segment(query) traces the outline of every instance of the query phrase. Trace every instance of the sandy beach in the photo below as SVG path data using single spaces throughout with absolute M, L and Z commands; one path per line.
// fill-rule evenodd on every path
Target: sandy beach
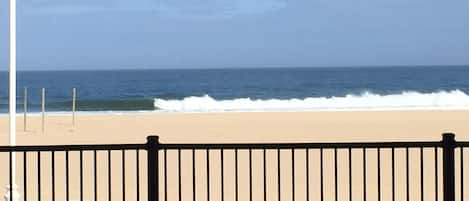
M 18 144 L 23 145 L 46 144 L 89 144 L 112 143 L 144 143 L 147 135 L 159 135 L 163 143 L 180 142 L 185 143 L 224 142 L 318 142 L 440 140 L 442 132 L 455 132 L 458 140 L 469 140 L 469 111 L 369 111 L 365 112 L 263 112 L 233 113 L 117 114 L 78 114 L 75 127 L 72 127 L 71 115 L 47 115 L 45 133 L 41 132 L 40 116 L 34 115 L 28 118 L 27 132 L 23 131 L 23 116 L 18 116 Z M 177 159 L 177 151 L 168 151 L 168 200 L 178 200 Z M 282 159 L 282 200 L 288 201 L 292 199 L 291 188 L 291 152 L 284 149 L 281 153 Z M 199 150 L 196 154 L 197 193 L 196 200 L 207 200 L 206 191 L 205 152 Z M 305 150 L 297 150 L 296 155 L 296 200 L 305 200 Z M 183 167 L 181 171 L 183 186 L 182 201 L 192 200 L 191 169 L 191 152 L 182 150 Z M 211 161 L 211 200 L 220 200 L 220 152 L 215 150 L 210 153 Z M 376 150 L 369 150 L 367 164 L 367 200 L 377 200 L 376 186 Z M 268 200 L 277 201 L 276 172 L 276 150 L 267 151 Z M 258 201 L 263 200 L 261 151 L 253 151 L 253 182 L 254 187 L 253 200 Z M 122 183 L 121 152 L 112 152 L 113 199 L 122 200 Z M 233 168 L 234 154 L 233 150 L 225 150 L 225 201 L 234 201 Z M 107 152 L 99 152 L 98 157 L 98 187 L 99 191 L 98 200 L 107 200 Z M 310 150 L 310 195 L 312 200 L 319 200 L 318 160 L 320 153 L 316 150 Z M 42 196 L 43 200 L 51 200 L 50 153 L 41 154 Z M 356 150 L 353 154 L 353 172 L 355 179 L 353 183 L 353 199 L 362 200 L 362 179 L 361 150 Z M 127 187 L 126 200 L 135 200 L 135 152 L 128 150 L 126 161 Z M 411 200 L 419 200 L 419 149 L 411 150 Z M 84 166 L 85 200 L 93 200 L 93 185 L 92 152 L 84 152 Z M 249 200 L 249 189 L 247 161 L 248 151 L 240 151 L 240 200 Z M 328 149 L 325 153 L 325 200 L 334 200 L 332 151 Z M 71 200 L 79 200 L 78 153 L 71 153 Z M 36 200 L 35 180 L 37 159 L 35 152 L 28 155 L 28 175 L 32 182 L 28 186 L 28 199 Z M 405 199 L 404 172 L 403 149 L 395 152 L 400 158 L 397 162 L 396 174 L 398 179 L 397 199 Z M 390 160 L 382 160 L 382 200 L 390 200 Z M 339 199 L 348 200 L 348 173 L 346 164 L 339 164 Z M 426 200 L 434 200 L 434 170 L 430 167 L 425 173 L 425 190 Z M 3 115 L 0 119 L 0 142 L 6 145 L 8 141 L 7 128 L 8 118 Z M 64 153 L 56 153 L 56 174 L 64 175 Z M 57 180 L 56 195 L 59 200 L 64 200 L 64 177 L 60 176 Z M 433 150 L 425 149 L 425 165 L 433 167 Z M 347 152 L 342 149 L 339 153 L 339 163 L 346 163 Z M 140 184 L 144 188 L 146 173 L 142 170 Z M 1 177 L 2 186 L 6 185 L 8 177 L 4 173 Z M 389 150 L 383 150 L 382 158 L 390 158 Z M 141 189 L 141 199 L 145 200 L 146 189 Z M 22 166 L 22 154 L 18 155 L 18 166 Z M 8 161 L 7 154 L 2 154 L 0 161 Z M 145 153 L 141 152 L 141 161 L 145 161 Z M 20 182 L 23 174 L 19 171 Z M 165 199 L 162 192 L 160 199 Z
M 139 114 L 77 114 L 75 128 L 72 124 L 71 115 L 46 115 L 45 132 L 41 132 L 41 118 L 37 115 L 28 116 L 27 131 L 23 132 L 23 116 L 17 116 L 18 144 L 23 145 L 45 144 L 118 143 L 144 143 L 147 135 L 159 135 L 162 142 L 285 142 L 364 141 L 415 140 L 440 140 L 442 132 L 455 132 L 458 140 L 469 140 L 469 111 L 378 111 L 356 112 L 266 112 L 228 113 L 186 113 L 164 114 L 149 113 Z M 0 116 L 0 144 L 8 145 L 8 116 Z

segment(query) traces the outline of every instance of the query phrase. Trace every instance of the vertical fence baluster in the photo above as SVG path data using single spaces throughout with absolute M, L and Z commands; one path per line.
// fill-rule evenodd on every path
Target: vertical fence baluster
M 98 176 L 97 171 L 97 150 L 93 150 L 93 167 L 94 183 L 93 187 L 94 189 L 94 201 L 97 201 L 98 193 L 97 180 Z
M 206 165 L 207 167 L 206 166 L 207 182 L 207 201 L 210 201 L 210 149 L 207 149 L 206 152 Z
M 464 201 L 464 148 L 462 147 L 460 147 L 460 174 L 461 179 L 460 184 L 461 182 L 460 189 L 460 193 L 461 191 L 460 197 L 461 195 L 460 201 Z
M 220 155 L 221 171 L 221 201 L 224 201 L 224 149 L 221 149 L 220 151 Z
M 352 148 L 349 147 L 348 150 L 348 159 L 349 173 L 348 171 L 349 175 L 349 201 L 352 201 L 353 199 L 352 194 L 353 196 L 352 185 L 352 181 L 353 183 L 352 176 Z
M 362 154 L 363 159 L 362 163 L 363 161 L 363 200 L 366 201 L 367 197 L 367 193 L 366 192 L 367 188 L 366 181 L 366 174 L 367 170 L 366 165 L 366 148 L 363 148 Z
M 195 176 L 196 172 L 196 168 L 195 170 L 196 165 L 195 160 L 195 154 L 196 150 L 194 149 L 192 149 L 192 181 L 193 197 L 193 201 L 196 201 L 196 174 Z
M 239 201 L 239 194 L 238 177 L 238 149 L 235 149 L 235 201 Z
M 295 201 L 295 151 L 292 147 L 291 151 L 292 157 L 292 201 Z
M 55 153 L 53 150 L 51 153 L 51 171 L 52 181 L 51 179 L 52 187 L 51 186 L 52 193 L 52 201 L 55 201 Z
M 409 175 L 409 147 L 406 147 L 406 200 L 409 201 L 410 201 L 410 187 L 409 178 L 410 180 Z
M 69 151 L 66 151 L 65 154 L 65 169 L 66 185 L 65 183 L 66 187 L 66 201 L 70 201 L 70 180 L 69 176 L 70 178 L 69 171 Z
M 140 150 L 138 149 L 136 149 L 136 201 L 140 201 L 140 161 L 139 157 L 140 159 L 139 152 Z
M 27 151 L 23 152 L 23 175 L 24 173 L 23 178 L 23 193 L 24 201 L 27 201 L 27 152 L 25 152 Z
M 37 169 L 38 181 L 37 179 L 38 185 L 37 189 L 38 193 L 38 201 L 41 201 L 41 154 L 39 150 L 37 153 L 37 167 L 38 171 Z
M 396 192 L 395 191 L 395 150 L 394 146 L 391 150 L 391 158 L 392 162 L 391 166 L 392 184 L 392 201 L 395 201 L 395 196 Z
M 435 181 L 435 201 L 438 201 L 439 200 L 439 196 L 438 179 L 439 181 L 438 176 L 438 147 L 435 147 L 434 150 L 434 159 L 435 157 L 434 165 L 434 169 L 435 173 L 434 171 Z
M 13 201 L 13 196 L 14 198 L 13 191 L 13 187 L 14 189 L 13 182 L 13 151 L 10 151 L 9 154 L 9 190 L 8 188 L 9 192 L 9 201 Z
M 164 156 L 164 162 L 163 160 L 164 164 L 164 195 L 165 201 L 168 201 L 168 197 L 167 188 L 168 188 L 167 181 L 167 176 L 168 178 L 167 173 L 167 149 L 165 149 L 163 150 Z
M 267 201 L 267 182 L 266 177 L 267 177 L 266 173 L 267 175 L 266 160 L 266 149 L 263 149 L 263 183 L 264 187 L 263 185 L 264 195 L 264 201 Z
M 338 201 L 338 165 L 337 152 L 337 148 L 334 148 L 334 185 L 335 201 Z
M 425 201 L 424 198 L 424 155 L 423 151 L 424 151 L 423 147 L 420 147 L 420 179 L 421 181 L 420 185 L 421 189 L 420 188 L 421 192 L 420 190 L 421 197 L 421 201 Z
M 121 153 L 122 161 L 121 159 L 122 165 L 122 200 L 125 201 L 126 199 L 126 192 L 125 194 L 126 188 L 126 181 L 125 177 L 126 173 L 125 175 L 126 170 L 125 165 L 125 150 L 122 150 Z
M 79 162 L 80 168 L 79 166 L 80 170 L 79 174 L 80 182 L 80 201 L 83 201 L 84 200 L 83 193 L 83 151 L 80 150 L 79 153 Z
M 378 184 L 377 182 L 378 188 L 378 193 L 377 197 L 378 201 L 381 201 L 381 149 L 379 148 L 377 148 L 377 176 Z
M 324 189 L 323 174 L 324 170 L 323 172 L 323 148 L 320 148 L 320 200 L 323 201 L 324 201 Z
M 309 161 L 309 149 L 304 150 L 306 151 L 306 201 L 309 201 L 310 200 L 309 191 L 310 190 L 309 185 L 309 168 L 310 170 L 309 164 L 310 166 Z
M 250 187 L 249 192 L 249 200 L 252 201 L 253 197 L 253 193 L 252 178 L 252 151 L 253 150 L 249 149 L 249 189 Z
M 277 172 L 278 180 L 277 178 L 278 182 L 278 201 L 281 201 L 281 150 L 279 149 L 277 149 Z
M 178 195 L 179 201 L 182 201 L 182 183 L 181 166 L 181 149 L 178 149 Z
M 108 200 L 111 201 L 112 199 L 112 174 L 111 170 L 112 165 L 112 161 L 111 158 L 112 160 L 111 150 L 108 150 Z M 151 189 L 147 190 L 150 191 L 150 190 Z

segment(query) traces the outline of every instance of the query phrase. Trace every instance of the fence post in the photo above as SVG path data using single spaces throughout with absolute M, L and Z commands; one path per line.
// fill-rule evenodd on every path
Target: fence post
M 444 132 L 442 141 L 443 147 L 443 189 L 444 201 L 455 201 L 455 169 L 454 150 L 456 146 L 455 135 L 451 133 L 445 133 Z
M 148 184 L 148 201 L 158 201 L 159 197 L 159 163 L 158 165 L 159 158 L 158 154 L 159 146 L 158 148 L 159 140 L 159 136 L 148 136 L 147 139 L 147 162 L 148 168 L 147 166 Z

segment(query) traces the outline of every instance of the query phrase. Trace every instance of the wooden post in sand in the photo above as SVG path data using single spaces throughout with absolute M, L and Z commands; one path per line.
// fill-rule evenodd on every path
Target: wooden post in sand
M 72 93 L 72 125 L 75 126 L 75 119 L 76 105 L 76 101 L 77 93 L 76 88 L 73 88 Z
M 41 94 L 42 100 L 42 108 L 41 106 L 42 110 L 42 131 L 44 134 L 45 126 L 45 88 L 42 88 L 42 94 L 41 92 L 42 96 Z
M 24 123 L 24 130 L 26 133 L 27 127 L 27 102 L 28 96 L 27 91 L 27 87 L 24 87 L 24 93 L 23 100 L 24 98 L 23 102 L 24 106 L 23 107 L 23 112 L 24 114 L 23 113 Z

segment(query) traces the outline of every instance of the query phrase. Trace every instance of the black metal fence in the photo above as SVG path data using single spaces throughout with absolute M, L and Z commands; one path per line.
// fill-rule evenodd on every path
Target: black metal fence
M 469 142 L 456 142 L 454 134 L 444 134 L 442 141 L 419 142 L 322 143 L 233 144 L 160 144 L 157 136 L 149 136 L 146 144 L 39 146 L 0 146 L 0 171 L 0 185 L 18 184 L 19 200 L 81 200 L 101 200 L 197 201 L 343 201 L 402 201 L 464 201 L 465 179 L 464 153 Z M 15 191 L 10 187 L 10 195 Z M 10 200 L 14 201 L 14 196 L 10 196 Z

